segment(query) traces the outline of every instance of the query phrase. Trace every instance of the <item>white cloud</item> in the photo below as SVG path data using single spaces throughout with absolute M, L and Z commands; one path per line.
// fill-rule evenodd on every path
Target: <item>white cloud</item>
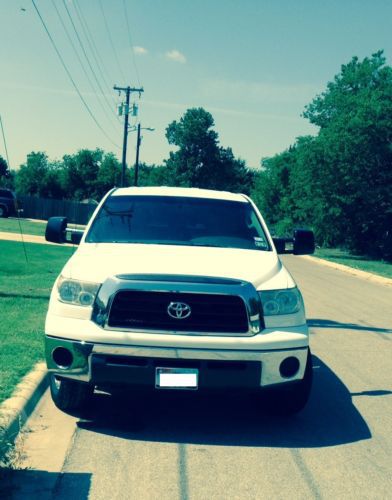
M 179 51 L 175 49 L 174 48 L 173 50 L 166 52 L 165 56 L 169 59 L 180 63 L 185 64 L 187 61 L 186 57 Z
M 145 48 L 140 46 L 134 46 L 133 49 L 135 54 L 140 55 L 146 55 L 148 52 L 149 51 Z

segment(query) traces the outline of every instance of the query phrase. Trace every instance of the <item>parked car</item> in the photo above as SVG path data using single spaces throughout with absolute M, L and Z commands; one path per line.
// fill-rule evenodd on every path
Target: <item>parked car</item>
M 2 217 L 17 216 L 18 212 L 18 206 L 16 196 L 14 192 L 8 189 L 0 188 L 0 218 Z
M 68 231 L 66 218 L 56 217 L 47 221 L 46 240 L 59 243 L 71 240 L 80 244 L 57 278 L 52 291 L 45 327 L 46 359 L 51 378 L 51 394 L 56 405 L 64 411 L 75 414 L 87 406 L 95 387 L 111 390 L 112 386 L 127 385 L 144 390 L 211 390 L 269 392 L 268 402 L 277 411 L 288 414 L 300 411 L 308 401 L 312 379 L 312 365 L 303 299 L 292 277 L 279 258 L 278 253 L 308 254 L 314 252 L 314 237 L 311 231 L 300 229 L 295 231 L 292 239 L 272 239 L 263 218 L 250 198 L 241 194 L 189 188 L 116 188 L 106 195 L 95 211 L 85 231 Z

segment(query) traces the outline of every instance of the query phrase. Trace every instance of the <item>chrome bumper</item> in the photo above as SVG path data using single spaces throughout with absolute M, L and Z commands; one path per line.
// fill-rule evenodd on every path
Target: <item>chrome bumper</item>
M 46 336 L 45 341 L 46 359 L 49 372 L 54 373 L 63 377 L 88 382 L 92 380 L 92 360 L 94 355 L 102 355 L 128 357 L 156 358 L 192 360 L 241 361 L 256 361 L 261 363 L 260 388 L 294 381 L 302 379 L 304 375 L 308 352 L 307 347 L 289 349 L 269 350 L 256 350 L 208 349 L 138 346 L 118 345 L 68 340 L 56 337 Z M 290 356 L 298 359 L 300 366 L 296 374 L 289 378 L 281 376 L 279 369 L 281 362 Z M 53 359 L 54 350 L 60 347 L 67 349 L 72 355 L 72 363 L 67 367 L 58 366 Z

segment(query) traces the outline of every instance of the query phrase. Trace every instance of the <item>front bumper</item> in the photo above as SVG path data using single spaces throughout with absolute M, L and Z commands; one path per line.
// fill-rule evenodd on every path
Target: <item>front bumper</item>
M 247 348 L 243 345 L 239 348 L 216 348 L 177 347 L 142 345 L 125 345 L 72 340 L 48 335 L 45 337 L 47 366 L 49 371 L 62 377 L 88 382 L 96 385 L 119 384 L 154 387 L 155 367 L 166 367 L 175 368 L 179 366 L 200 369 L 200 388 L 222 388 L 226 387 L 247 388 L 259 388 L 301 380 L 304 375 L 308 352 L 307 337 L 297 332 L 294 336 L 302 336 L 302 346 L 277 349 L 272 348 L 262 349 Z M 297 358 L 300 367 L 291 377 L 283 377 L 280 371 L 281 362 L 290 357 Z M 71 355 L 72 362 L 65 367 L 55 363 L 53 353 L 59 348 L 66 349 Z

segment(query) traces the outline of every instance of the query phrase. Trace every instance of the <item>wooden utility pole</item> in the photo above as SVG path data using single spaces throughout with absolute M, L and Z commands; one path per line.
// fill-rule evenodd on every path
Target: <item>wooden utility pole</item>
M 129 125 L 128 126 L 129 120 L 129 110 L 130 112 L 129 106 L 130 96 L 131 92 L 138 92 L 139 96 L 145 90 L 142 88 L 133 88 L 129 86 L 127 87 L 119 87 L 115 85 L 113 88 L 120 92 L 125 92 L 126 96 L 126 100 L 124 118 L 124 135 L 123 140 L 122 163 L 121 187 L 124 187 L 125 183 L 126 160 L 127 148 L 128 129 Z
M 141 141 L 141 125 L 139 121 L 137 129 L 137 136 L 136 155 L 135 168 L 134 185 L 136 186 L 138 185 L 138 181 L 139 161 L 139 152 Z

